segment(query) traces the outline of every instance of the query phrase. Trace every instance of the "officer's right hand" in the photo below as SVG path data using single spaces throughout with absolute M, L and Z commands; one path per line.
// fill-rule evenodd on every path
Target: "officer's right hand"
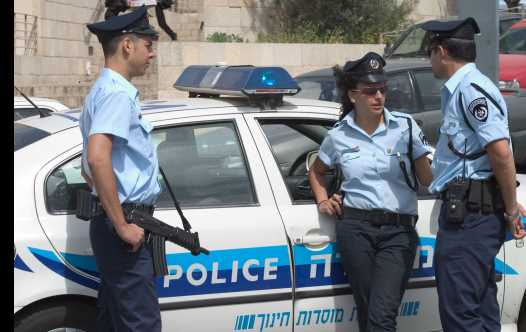
M 329 215 L 330 216 L 336 216 L 334 215 L 341 216 L 342 214 L 342 210 L 341 208 L 342 204 L 341 195 L 335 194 L 333 196 L 328 199 L 323 201 L 318 204 L 318 208 L 321 213 L 324 213 Z
M 116 228 L 117 233 L 122 240 L 130 245 L 131 249 L 129 250 L 132 252 L 136 252 L 140 247 L 144 241 L 144 230 L 136 225 L 132 224 L 125 223 Z

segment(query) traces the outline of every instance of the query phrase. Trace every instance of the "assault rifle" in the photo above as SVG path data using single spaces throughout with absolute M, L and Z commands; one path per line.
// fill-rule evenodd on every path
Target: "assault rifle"
M 142 228 L 146 231 L 146 242 L 152 250 L 155 275 L 162 276 L 168 274 L 165 249 L 165 242 L 170 241 L 190 251 L 194 255 L 198 255 L 201 253 L 208 255 L 210 251 L 200 246 L 198 233 L 171 226 L 156 218 L 140 210 L 132 208 L 128 209 L 124 208 L 127 222 L 133 223 Z
M 126 221 L 133 223 L 142 228 L 147 232 L 147 242 L 150 246 L 152 250 L 155 276 L 159 276 L 168 275 L 167 265 L 166 261 L 165 244 L 167 240 L 176 244 L 190 251 L 194 255 L 198 255 L 201 253 L 208 255 L 210 251 L 200 246 L 199 236 L 197 232 L 191 232 L 191 225 L 185 217 L 173 192 L 170 184 L 161 166 L 158 167 L 165 182 L 169 193 L 179 214 L 183 224 L 184 230 L 178 227 L 173 227 L 150 215 L 137 209 L 125 209 Z
M 146 242 L 152 250 L 154 270 L 156 276 L 163 276 L 168 274 L 166 259 L 165 246 L 166 241 L 172 242 L 190 251 L 192 255 L 209 254 L 208 250 L 200 246 L 199 236 L 197 232 L 191 232 L 191 226 L 182 211 L 177 201 L 166 176 L 160 166 L 159 168 L 161 174 L 164 179 L 171 197 L 183 223 L 184 230 L 178 227 L 171 226 L 143 211 L 132 204 L 123 204 L 123 211 L 127 222 L 135 224 L 145 230 Z M 76 214 L 77 218 L 84 220 L 89 220 L 104 213 L 101 203 L 88 191 L 81 189 L 77 191 L 77 199 Z

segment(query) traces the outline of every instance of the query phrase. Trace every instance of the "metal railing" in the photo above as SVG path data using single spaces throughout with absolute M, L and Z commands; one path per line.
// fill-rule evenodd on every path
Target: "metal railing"
M 14 50 L 15 55 L 35 55 L 37 52 L 38 26 L 38 17 L 33 15 L 14 12 Z

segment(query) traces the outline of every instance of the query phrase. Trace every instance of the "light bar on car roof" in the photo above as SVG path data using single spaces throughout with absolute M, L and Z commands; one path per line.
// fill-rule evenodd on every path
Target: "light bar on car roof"
M 296 82 L 283 67 L 257 67 L 248 65 L 240 66 L 214 66 L 194 65 L 186 68 L 176 81 L 174 85 L 176 89 L 189 92 L 190 96 L 203 95 L 223 95 L 246 96 L 271 95 L 293 95 L 299 92 L 300 88 Z

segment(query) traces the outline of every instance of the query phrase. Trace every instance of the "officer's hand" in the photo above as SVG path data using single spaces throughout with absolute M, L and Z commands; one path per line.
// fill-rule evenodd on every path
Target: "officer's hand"
M 507 218 L 508 223 L 508 227 L 514 239 L 521 239 L 525 237 L 526 235 L 526 231 L 523 224 L 521 220 L 524 217 L 526 217 L 526 211 L 523 206 L 519 203 L 517 203 L 519 213 L 517 217 L 511 217 Z
M 341 197 L 339 197 L 339 199 L 334 197 L 334 195 L 330 198 L 321 202 L 318 206 L 319 211 L 322 213 L 328 214 L 330 216 L 338 215 L 338 216 L 342 214 L 341 209 Z
M 134 224 L 130 224 L 126 223 L 116 229 L 117 233 L 122 240 L 131 246 L 130 252 L 136 252 L 140 247 L 144 241 L 144 230 L 136 225 Z

